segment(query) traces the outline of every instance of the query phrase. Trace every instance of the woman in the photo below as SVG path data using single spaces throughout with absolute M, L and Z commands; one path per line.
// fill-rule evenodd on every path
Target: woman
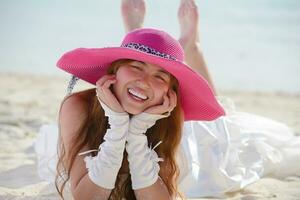
M 136 29 L 126 35 L 120 47 L 93 49 L 76 49 L 65 54 L 58 62 L 58 66 L 64 70 L 86 81 L 96 85 L 97 98 L 93 89 L 68 96 L 62 105 L 60 115 L 60 130 L 63 154 L 60 155 L 59 164 L 64 165 L 71 182 L 71 189 L 75 199 L 92 199 L 96 197 L 106 199 L 112 193 L 118 195 L 123 193 L 117 189 L 112 192 L 115 187 L 117 175 L 123 173 L 131 173 L 132 188 L 137 199 L 151 198 L 158 199 L 171 199 L 178 195 L 177 186 L 177 178 L 179 171 L 175 160 L 175 156 L 181 137 L 181 131 L 183 120 L 212 120 L 224 115 L 223 109 L 217 102 L 211 90 L 205 80 L 183 63 L 183 51 L 178 41 L 166 33 L 155 29 Z M 100 147 L 97 155 L 83 158 L 76 155 L 80 152 Z M 124 195 L 129 199 L 134 199 L 134 195 L 130 185 L 130 177 L 127 177 L 129 184 L 124 185 L 129 193 Z M 129 168 L 127 168 L 126 153 L 123 158 L 125 143 L 128 156 Z M 158 148 L 151 150 L 148 146 L 148 142 Z M 195 86 L 202 93 L 192 93 Z M 156 163 L 163 160 L 161 164 Z M 108 117 L 108 122 L 104 115 Z
M 143 22 L 145 11 L 144 1 L 122 0 L 122 10 L 125 27 L 128 32 L 120 47 L 100 49 L 77 49 L 64 55 L 58 62 L 59 67 L 79 78 L 96 85 L 96 90 L 92 89 L 67 96 L 62 104 L 60 112 L 60 141 L 57 183 L 57 188 L 61 195 L 66 183 L 70 183 L 72 196 L 76 199 L 110 199 L 126 197 L 128 199 L 170 199 L 180 195 L 181 190 L 186 197 L 220 196 L 229 191 L 235 191 L 267 174 L 285 175 L 282 170 L 284 161 L 290 159 L 285 148 L 289 141 L 295 139 L 286 126 L 268 119 L 229 110 L 227 117 L 220 117 L 225 114 L 223 108 L 217 103 L 213 93 L 214 88 L 199 47 L 198 28 L 198 14 L 196 5 L 190 0 L 182 0 L 178 14 L 181 27 L 181 35 L 179 41 L 186 55 L 185 60 L 190 66 L 183 64 L 183 53 L 179 43 L 166 33 L 153 29 L 139 29 Z M 70 83 L 70 92 L 75 82 Z M 297 170 L 289 168 L 291 174 Z M 281 137 L 283 131 L 286 137 Z M 198 74 L 189 68 L 193 68 Z

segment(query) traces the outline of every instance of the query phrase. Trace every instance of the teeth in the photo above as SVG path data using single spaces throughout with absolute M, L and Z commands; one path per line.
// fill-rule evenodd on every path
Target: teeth
M 144 100 L 148 99 L 146 98 L 148 97 L 138 92 L 133 89 L 129 89 L 129 93 L 130 93 L 135 96 Z

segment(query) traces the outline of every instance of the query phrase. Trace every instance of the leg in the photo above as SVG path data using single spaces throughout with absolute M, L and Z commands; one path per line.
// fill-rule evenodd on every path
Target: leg
M 178 12 L 178 17 L 180 28 L 181 35 L 180 36 L 179 41 L 183 48 L 185 53 L 185 62 L 204 77 L 208 82 L 210 86 L 216 95 L 216 91 L 212 79 L 210 75 L 207 67 L 200 47 L 199 30 L 199 24 L 198 26 L 199 17 L 198 8 L 194 0 L 181 0 Z
M 126 33 L 131 31 L 137 28 L 141 28 L 142 27 L 145 15 L 145 1 L 143 0 L 122 0 L 121 5 L 121 10 L 124 24 Z

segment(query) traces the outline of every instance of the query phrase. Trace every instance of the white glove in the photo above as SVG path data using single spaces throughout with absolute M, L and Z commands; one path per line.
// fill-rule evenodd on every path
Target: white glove
M 97 185 L 107 189 L 112 189 L 115 187 L 115 183 L 117 175 L 122 164 L 123 157 L 123 153 L 125 148 L 125 144 L 128 131 L 129 123 L 129 116 L 127 112 L 119 113 L 112 110 L 102 102 L 99 100 L 105 112 L 105 114 L 108 118 L 108 122 L 110 126 L 105 135 L 103 143 L 99 147 L 99 151 L 96 157 L 87 156 L 83 159 L 86 163 L 86 167 L 88 168 L 88 174 L 92 182 L 93 182 Z
M 169 116 L 167 115 L 161 115 L 142 113 L 132 117 L 129 124 L 129 129 L 127 138 L 126 149 L 128 156 L 129 167 L 131 175 L 132 182 L 132 186 L 133 190 L 147 187 L 153 184 L 157 181 L 160 168 L 158 162 L 163 160 L 162 158 L 158 158 L 158 156 L 154 150 L 160 143 L 159 143 L 152 149 L 148 147 L 148 143 L 146 133 L 147 129 L 153 126 L 157 120 Z

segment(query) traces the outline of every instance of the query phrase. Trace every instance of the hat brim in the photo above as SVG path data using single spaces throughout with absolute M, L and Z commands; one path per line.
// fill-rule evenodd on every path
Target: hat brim
M 182 108 L 184 112 L 184 117 L 185 121 L 194 120 L 213 120 L 225 114 L 224 110 L 217 101 L 210 86 L 204 78 L 185 64 L 179 61 L 166 59 L 155 55 L 149 54 L 133 49 L 122 47 L 108 47 L 106 48 L 79 48 L 66 53 L 61 57 L 57 63 L 57 66 L 67 72 L 74 75 L 83 80 L 95 85 L 96 81 L 101 77 L 107 73 L 107 70 L 111 63 L 120 59 L 131 59 L 146 62 L 160 66 L 174 76 L 179 81 L 179 89 L 181 100 Z

